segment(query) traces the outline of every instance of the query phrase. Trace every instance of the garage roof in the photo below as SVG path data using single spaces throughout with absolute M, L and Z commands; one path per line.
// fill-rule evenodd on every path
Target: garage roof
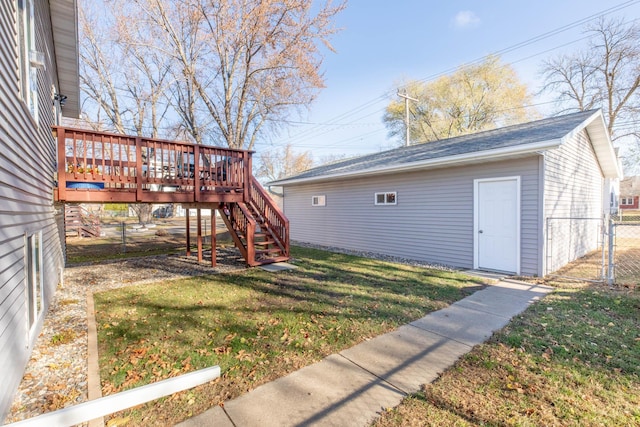
M 558 147 L 583 129 L 587 130 L 605 177 L 614 178 L 622 177 L 622 173 L 604 122 L 604 117 L 599 109 L 564 115 L 467 135 L 399 148 L 346 160 L 314 168 L 297 175 L 268 183 L 271 185 L 283 186 L 300 183 L 334 180 L 343 178 L 441 167 L 483 162 L 518 157 Z

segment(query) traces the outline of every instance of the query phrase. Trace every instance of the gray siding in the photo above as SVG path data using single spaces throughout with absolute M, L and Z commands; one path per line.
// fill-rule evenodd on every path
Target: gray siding
M 544 205 L 546 225 L 544 231 L 546 235 L 545 253 L 546 273 L 553 272 L 570 262 L 597 248 L 601 232 L 600 226 L 603 209 L 602 203 L 604 178 L 592 146 L 586 131 L 582 131 L 556 149 L 545 153 L 545 169 Z
M 0 5 L 0 384 L 0 420 L 4 419 L 29 357 L 30 350 L 41 327 L 43 318 L 58 283 L 63 262 L 63 249 L 56 210 L 53 201 L 53 175 L 56 163 L 56 150 L 51 130 L 54 119 L 52 110 L 51 89 L 56 80 L 55 73 L 56 66 L 52 58 L 53 50 L 48 1 L 37 1 L 35 13 L 36 27 L 36 49 L 46 53 L 46 70 L 38 70 L 38 85 L 39 123 L 35 123 L 19 94 L 15 1 L 2 1 Z M 42 268 L 44 292 L 43 313 L 38 319 L 34 333 L 29 335 L 27 313 L 27 295 L 25 279 L 25 234 L 42 230 L 43 242 L 43 263 Z
M 538 274 L 539 186 L 539 162 L 538 155 L 522 159 L 399 174 L 390 174 L 323 183 L 290 185 L 285 186 L 284 210 L 290 222 L 292 240 L 297 241 L 397 256 L 465 268 L 473 268 L 473 179 L 512 176 L 521 176 L 521 272 L 530 275 Z M 374 192 L 397 192 L 397 205 L 374 206 Z M 326 207 L 311 207 L 311 201 L 313 195 L 326 195 Z

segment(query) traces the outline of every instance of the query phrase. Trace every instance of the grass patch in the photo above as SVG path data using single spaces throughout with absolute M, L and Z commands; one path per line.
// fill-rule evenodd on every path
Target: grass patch
M 521 426 L 560 425 L 590 426 L 613 425 L 627 426 L 640 425 L 640 363 L 640 293 L 632 291 L 623 291 L 583 284 L 559 288 L 540 303 L 533 305 L 485 344 L 477 347 L 433 383 L 425 386 L 423 392 L 405 400 L 399 407 L 384 414 L 374 425 L 378 427 L 413 425 L 517 425 Z
M 65 329 L 60 332 L 56 334 L 51 337 L 50 343 L 55 346 L 60 345 L 67 344 L 73 341 L 77 338 L 77 334 L 74 330 L 70 329 Z
M 362 341 L 391 330 L 460 299 L 479 288 L 480 282 L 458 273 L 438 271 L 304 248 L 294 248 L 293 253 L 299 269 L 275 274 L 256 269 L 236 273 L 187 279 L 126 288 L 95 294 L 103 393 L 109 394 L 208 366 L 219 365 L 223 373 L 220 380 L 121 414 L 136 425 L 172 424 L 222 402 Z

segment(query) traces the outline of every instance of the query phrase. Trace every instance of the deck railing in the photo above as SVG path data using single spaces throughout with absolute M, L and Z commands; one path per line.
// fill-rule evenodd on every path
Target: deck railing
M 81 201 L 158 202 L 208 202 L 235 201 L 245 199 L 249 192 L 247 184 L 251 178 L 251 152 L 188 143 L 114 134 L 55 126 L 54 131 L 58 141 L 58 182 L 57 199 L 61 201 Z M 92 193 L 85 190 L 104 190 Z M 74 192 L 75 188 L 86 191 Z

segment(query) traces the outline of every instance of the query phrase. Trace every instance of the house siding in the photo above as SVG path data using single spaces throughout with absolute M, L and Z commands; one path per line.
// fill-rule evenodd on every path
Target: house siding
M 583 130 L 572 137 L 558 148 L 545 153 L 544 182 L 545 229 L 545 274 L 553 272 L 570 262 L 597 248 L 601 235 L 601 220 L 603 213 L 603 192 L 604 178 L 587 132 Z
M 473 197 L 474 179 L 514 176 L 521 176 L 521 273 L 531 275 L 538 274 L 539 186 L 539 163 L 537 155 L 521 159 L 398 174 L 388 174 L 321 183 L 291 184 L 284 187 L 284 210 L 290 222 L 292 240 L 297 241 L 395 256 L 464 268 L 473 268 Z M 374 206 L 374 194 L 380 192 L 397 192 L 397 205 Z M 311 207 L 311 198 L 317 195 L 326 195 L 326 206 Z
M 63 262 L 63 242 L 61 238 L 60 208 L 53 204 L 53 181 L 56 158 L 56 148 L 50 127 L 54 122 L 51 94 L 52 86 L 56 81 L 49 3 L 42 1 L 35 2 L 35 21 L 36 49 L 45 53 L 46 68 L 38 70 L 38 97 L 39 123 L 35 123 L 21 97 L 19 88 L 15 1 L 0 2 L 0 362 L 0 421 L 6 416 L 30 354 L 30 350 L 41 328 L 43 319 L 58 283 Z M 42 244 L 43 309 L 35 323 L 35 327 L 29 332 L 25 264 L 25 234 L 42 231 Z

